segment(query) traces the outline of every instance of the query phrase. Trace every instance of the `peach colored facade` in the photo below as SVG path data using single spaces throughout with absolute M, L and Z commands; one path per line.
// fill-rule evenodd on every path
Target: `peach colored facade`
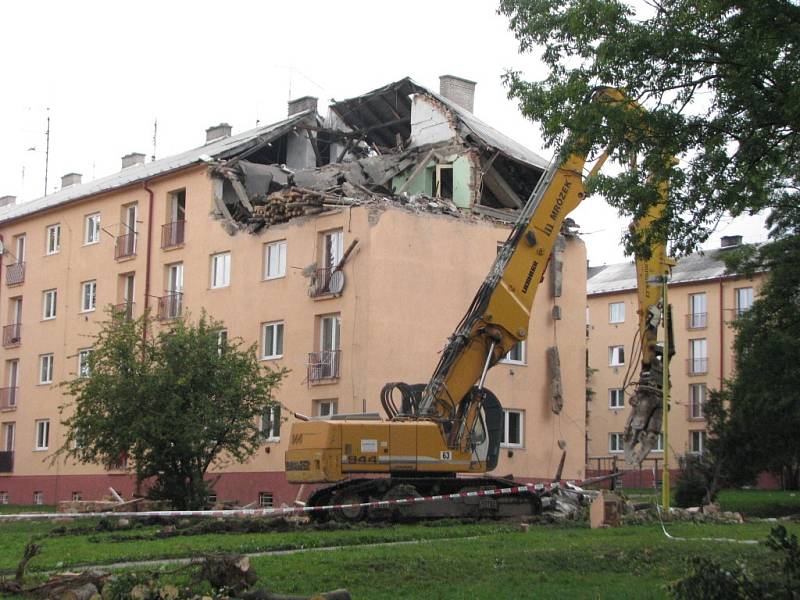
M 672 284 L 669 288 L 669 301 L 672 306 L 675 353 L 670 362 L 671 390 L 668 442 L 670 469 L 678 468 L 678 455 L 702 452 L 706 434 L 706 422 L 703 415 L 703 403 L 710 389 L 718 389 L 722 380 L 731 376 L 733 365 L 733 351 L 734 331 L 730 325 L 740 310 L 745 310 L 748 299 L 756 297 L 764 275 L 758 275 L 754 279 L 721 275 Z M 635 289 L 592 293 L 590 282 L 587 306 L 588 366 L 594 370 L 587 386 L 594 392 L 587 404 L 587 471 L 609 470 L 614 462 L 619 469 L 631 469 L 622 456 L 621 436 L 628 414 L 628 394 L 620 402 L 620 391 L 628 369 L 636 376 L 639 364 L 630 365 L 630 358 L 634 353 L 631 345 L 638 326 L 638 301 Z M 665 451 L 659 448 L 651 452 L 637 476 L 625 476 L 626 485 L 651 486 L 654 465 L 660 477 Z M 620 363 L 616 348 L 624 345 L 624 360 Z
M 0 412 L 0 450 L 12 453 L 13 467 L 0 474 L 0 491 L 10 503 L 32 503 L 36 492 L 45 504 L 79 495 L 86 500 L 106 495 L 109 484 L 129 495 L 133 486 L 128 473 L 51 458 L 64 439 L 58 408 L 66 400 L 57 384 L 77 374 L 80 350 L 88 348 L 106 307 L 131 301 L 135 316 L 145 308 L 178 312 L 178 305 L 158 301 L 176 287 L 171 266 L 182 264 L 182 310 L 196 316 L 202 309 L 225 323 L 230 337 L 238 336 L 264 350 L 264 324 L 283 323 L 283 346 L 268 349 L 279 356 L 264 362 L 291 369 L 277 396 L 288 411 L 317 414 L 334 402 L 338 413 L 379 411 L 379 390 L 388 381 L 425 382 L 436 365 L 439 351 L 461 317 L 492 262 L 498 242 L 505 241 L 509 228 L 484 219 L 413 212 L 387 204 L 371 204 L 304 217 L 251 234 L 241 231 L 231 236 L 214 216 L 213 183 L 205 165 L 196 165 L 104 194 L 85 197 L 0 224 L 0 233 L 8 250 L 15 254 L 17 236 L 26 235 L 24 281 L 10 285 L 15 255 L 4 255 L 0 310 L 5 328 L 1 362 L 4 405 Z M 580 239 L 569 238 L 564 252 L 563 295 L 553 299 L 551 282 L 542 286 L 533 316 L 529 344 L 519 364 L 500 364 L 490 372 L 488 383 L 506 408 L 522 412 L 521 443 L 503 449 L 496 473 L 530 479 L 553 477 L 560 458 L 559 439 L 568 443 L 564 477 L 581 478 L 584 474 L 584 371 L 585 249 Z M 220 500 L 257 501 L 260 492 L 272 494 L 275 503 L 294 501 L 297 490 L 286 482 L 281 469 L 292 418 L 282 422 L 280 436 L 268 441 L 248 463 L 224 465 L 216 490 Z M 341 230 L 344 247 L 359 240 L 344 267 L 345 284 L 341 294 L 310 298 L 304 268 L 320 262 L 324 232 Z M 605 432 L 620 430 L 624 415 L 603 407 L 603 392 L 623 375 L 595 362 L 600 369 L 592 384 L 599 394 L 592 407 L 591 454 L 605 453 Z M 334 314 L 340 319 L 338 372 L 308 370 L 309 354 L 321 350 L 321 319 Z M 630 293 L 617 296 L 630 305 L 626 323 L 608 328 L 598 315 L 589 341 L 594 356 L 613 340 L 628 342 L 633 330 L 633 297 Z M 565 402 L 561 415 L 551 413 L 545 350 L 551 345 L 559 345 Z M 170 203 L 178 191 L 185 192 L 185 239 L 163 249 L 163 226 L 171 221 Z M 285 273 L 265 279 L 266 244 L 285 240 Z M 712 368 L 703 381 L 717 385 L 719 323 L 713 322 L 701 333 L 708 338 Z M 227 275 L 218 275 L 219 287 L 212 287 L 212 256 L 229 252 Z M 683 448 L 689 423 L 681 411 L 674 411 L 676 447 Z M 122 224 L 136 203 L 135 248 L 116 238 L 131 232 Z M 99 241 L 86 244 L 88 215 L 100 215 Z M 614 296 L 590 299 L 591 314 L 601 315 Z M 682 314 L 687 290 L 674 291 L 676 314 Z M 55 249 L 47 227 L 60 225 L 60 241 Z M 676 392 L 689 384 L 679 367 L 675 375 Z M 734 282 L 722 283 L 728 305 Z M 551 315 L 557 300 L 563 317 L 555 322 Z M 133 275 L 133 296 L 127 298 L 130 282 Z M 678 365 L 686 349 L 678 347 Z M 723 373 L 731 364 L 726 355 Z M 716 302 L 710 287 L 709 303 Z

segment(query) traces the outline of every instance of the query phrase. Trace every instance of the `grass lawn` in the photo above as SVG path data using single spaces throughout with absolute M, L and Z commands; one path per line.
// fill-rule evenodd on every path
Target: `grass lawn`
M 764 518 L 800 514 L 800 491 L 739 490 L 721 490 L 716 500 L 723 511 L 739 512 L 746 516 Z M 632 499 L 638 501 L 647 501 L 656 498 L 661 501 L 660 491 L 644 488 L 626 488 L 619 491 Z

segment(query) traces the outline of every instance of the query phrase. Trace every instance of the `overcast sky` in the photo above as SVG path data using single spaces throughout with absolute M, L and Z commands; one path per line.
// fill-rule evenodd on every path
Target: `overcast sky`
M 49 107 L 51 130 L 48 193 L 60 187 L 60 176 L 73 171 L 83 174 L 83 182 L 118 171 L 121 156 L 133 151 L 153 155 L 153 123 L 158 120 L 156 156 L 160 158 L 204 143 L 206 127 L 223 121 L 232 124 L 234 133 L 285 118 L 288 97 L 319 96 L 321 113 L 329 100 L 355 96 L 407 75 L 438 92 L 438 76 L 449 73 L 477 81 L 475 115 L 549 159 L 553 151 L 543 149 L 537 125 L 524 119 L 501 85 L 504 69 L 522 70 L 529 78 L 542 78 L 546 72 L 534 55 L 518 55 L 516 42 L 493 2 L 429 0 L 392 3 L 372 1 L 214 2 L 203 0 L 116 3 L 107 1 L 39 2 L 29 0 L 4 4 L 0 54 L 3 58 L 3 91 L 0 96 L 0 195 L 12 194 L 24 201 L 41 196 L 44 190 L 45 130 Z M 592 198 L 572 214 L 584 233 L 592 265 L 626 260 L 618 243 L 626 223 L 598 198 Z M 751 242 L 765 239 L 760 217 L 725 221 L 707 247 L 717 246 L 719 235 L 742 234 Z

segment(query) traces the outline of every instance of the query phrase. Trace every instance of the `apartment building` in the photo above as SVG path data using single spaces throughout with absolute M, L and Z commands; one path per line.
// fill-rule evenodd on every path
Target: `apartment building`
M 475 118 L 471 111 L 472 82 L 445 75 L 438 95 L 407 79 L 331 106 L 327 117 L 318 116 L 315 98 L 291 101 L 287 120 L 234 135 L 226 124 L 208 128 L 204 145 L 180 154 L 148 162 L 138 153 L 124 156 L 120 172 L 85 184 L 77 173 L 64 176 L 60 192 L 21 204 L 9 199 L 0 211 L 0 234 L 3 244 L 0 314 L 3 318 L 0 410 L 0 502 L 39 503 L 103 497 L 111 486 L 128 497 L 134 491 L 129 465 L 80 464 L 53 455 L 65 438 L 58 407 L 68 401 L 58 383 L 85 372 L 93 336 L 110 309 L 134 317 L 149 309 L 163 328 L 174 319 L 206 312 L 226 325 L 225 335 L 257 344 L 262 363 L 290 369 L 276 396 L 282 407 L 262 415 L 263 447 L 245 464 L 222 461 L 210 473 L 218 499 L 268 505 L 293 502 L 299 490 L 285 481 L 283 458 L 294 413 L 319 416 L 380 411 L 379 391 L 387 381 L 427 382 L 446 340 L 462 316 L 509 231 L 515 212 L 543 172 L 545 161 Z M 530 324 L 531 337 L 490 372 L 488 383 L 506 408 L 503 450 L 497 473 L 528 479 L 553 477 L 561 457 L 559 442 L 569 447 L 564 476 L 583 477 L 585 256 L 583 242 L 566 231 L 558 253 L 559 275 L 542 287 Z M 565 402 L 560 414 L 552 410 L 546 352 L 551 346 L 559 349 Z
M 677 470 L 679 456 L 703 451 L 708 437 L 704 406 L 710 390 L 719 388 L 722 381 L 731 376 L 734 364 L 733 345 L 735 333 L 730 324 L 752 305 L 763 280 L 762 273 L 750 278 L 726 273 L 724 255 L 743 243 L 740 236 L 723 237 L 721 248 L 689 255 L 679 260 L 673 270 L 668 291 L 672 311 L 675 354 L 670 365 L 671 389 L 668 448 L 670 469 Z M 609 470 L 614 465 L 621 469 L 631 469 L 622 456 L 622 435 L 628 414 L 630 393 L 624 386 L 631 376 L 636 380 L 639 364 L 631 364 L 631 357 L 635 355 L 633 344 L 638 324 L 635 264 L 629 262 L 589 268 L 587 287 L 587 320 L 588 364 L 591 371 L 588 386 L 592 392 L 587 398 L 587 469 L 592 472 Z M 629 485 L 651 485 L 654 470 L 660 474 L 665 454 L 662 439 L 641 468 L 637 468 L 623 479 Z

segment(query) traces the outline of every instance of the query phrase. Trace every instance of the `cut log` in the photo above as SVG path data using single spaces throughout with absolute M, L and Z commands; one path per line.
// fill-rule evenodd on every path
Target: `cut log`
M 61 600 L 89 600 L 96 594 L 98 594 L 98 588 L 92 583 L 87 583 L 76 588 L 66 590 L 60 595 Z

